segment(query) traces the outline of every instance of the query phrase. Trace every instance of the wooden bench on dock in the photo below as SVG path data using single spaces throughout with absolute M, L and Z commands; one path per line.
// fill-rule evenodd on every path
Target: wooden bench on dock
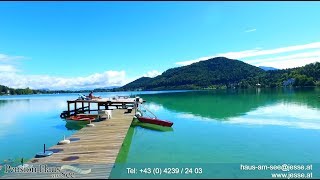
M 127 113 L 131 113 L 133 109 L 133 107 L 128 107 L 127 109 Z

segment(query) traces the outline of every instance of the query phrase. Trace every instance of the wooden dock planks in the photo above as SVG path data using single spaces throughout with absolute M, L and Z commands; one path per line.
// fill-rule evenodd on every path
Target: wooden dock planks
M 84 174 L 74 173 L 75 178 L 108 178 L 116 159 L 131 123 L 132 122 L 134 113 L 125 113 L 126 109 L 117 109 L 112 111 L 112 118 L 104 121 L 94 122 L 95 126 L 93 127 L 86 127 L 80 130 L 70 137 L 65 139 L 76 139 L 69 144 L 61 145 L 56 145 L 47 149 L 57 152 L 50 156 L 43 158 L 34 158 L 25 164 L 33 165 L 33 167 L 40 167 L 40 165 L 46 165 L 52 167 L 60 167 L 63 165 L 69 165 L 78 166 L 82 169 L 92 169 L 89 174 Z M 33 178 L 31 179 L 40 178 L 52 179 L 57 173 L 9 173 L 0 178 Z M 77 158 L 69 161 L 62 160 L 72 156 Z M 63 176 L 58 178 L 64 178 Z

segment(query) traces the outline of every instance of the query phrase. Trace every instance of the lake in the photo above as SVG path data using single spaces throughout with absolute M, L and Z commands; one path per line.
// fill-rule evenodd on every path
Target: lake
M 320 157 L 319 153 L 320 145 L 320 88 L 303 88 L 297 89 L 289 88 L 287 89 L 220 90 L 204 91 L 175 91 L 101 93 L 94 94 L 106 97 L 111 97 L 115 95 L 138 95 L 147 101 L 143 106 L 154 113 L 158 118 L 174 122 L 172 128 L 164 128 L 152 127 L 142 123 L 138 123 L 129 128 L 125 143 L 120 151 L 117 161 L 119 165 L 112 173 L 113 178 L 123 177 L 127 178 L 144 177 L 144 174 L 129 175 L 123 171 L 123 167 L 144 167 L 159 166 L 166 167 L 170 164 L 174 167 L 184 165 L 197 167 L 202 166 L 205 176 L 193 173 L 195 177 L 225 177 L 226 171 L 219 176 L 219 172 L 211 169 L 213 165 L 225 166 L 227 170 L 231 166 L 239 168 L 239 163 L 246 164 L 258 163 L 263 164 L 300 163 L 320 163 Z M 0 96 L 0 111 L 1 115 L 0 126 L 0 160 L 1 164 L 10 163 L 18 163 L 20 158 L 29 159 L 42 149 L 44 143 L 48 147 L 53 146 L 65 136 L 70 136 L 81 128 L 68 126 L 59 116 L 61 112 L 67 108 L 66 100 L 77 98 L 78 94 L 59 94 L 51 95 Z M 228 177 L 241 177 L 235 172 Z

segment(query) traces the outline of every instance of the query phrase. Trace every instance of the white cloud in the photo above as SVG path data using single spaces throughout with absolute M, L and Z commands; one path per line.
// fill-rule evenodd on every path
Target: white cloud
M 258 66 L 275 67 L 273 68 L 281 69 L 292 68 L 304 66 L 304 65 L 312 63 L 319 62 L 320 58 L 318 57 L 304 57 L 306 58 L 301 58 L 287 59 L 279 61 L 269 61 L 253 64 L 253 65 Z M 250 63 L 249 61 L 248 63 Z
M 132 77 L 127 79 L 125 71 L 106 71 L 102 73 L 97 73 L 84 77 L 71 77 L 71 78 L 55 76 L 43 75 L 30 75 L 22 74 L 16 67 L 9 63 L 13 63 L 8 60 L 19 59 L 23 56 L 11 56 L 0 54 L 0 85 L 3 85 L 14 88 L 24 88 L 28 87 L 32 89 L 38 89 L 47 88 L 52 90 L 75 89 L 90 89 L 107 87 L 112 86 L 122 86 L 143 76 L 148 77 L 153 77 L 157 76 L 161 74 L 159 71 L 155 70 L 150 71 L 146 73 L 141 76 Z
M 111 86 L 121 86 L 133 81 L 141 77 L 154 77 L 162 74 L 156 70 L 152 70 L 140 76 L 131 77 L 127 78 L 125 71 L 106 71 L 102 73 L 97 73 L 84 77 L 73 77 L 69 78 L 56 76 L 40 75 L 30 75 L 22 74 L 20 70 L 16 68 L 14 60 L 27 59 L 27 58 L 23 56 L 13 56 L 4 54 L 0 54 L 0 85 L 3 85 L 14 88 L 24 88 L 28 87 L 32 89 L 37 89 L 48 88 L 53 90 L 68 89 L 86 89 L 101 88 Z
M 14 66 L 10 65 L 1 65 L 0 63 L 0 73 L 16 72 L 18 72 L 18 71 Z
M 14 65 L 16 60 L 26 59 L 26 57 L 22 56 L 11 56 L 4 54 L 0 54 L 0 73 L 5 73 L 16 72 L 20 71 L 14 66 L 13 67 L 13 63 Z
M 245 31 L 247 33 L 256 31 L 256 29 L 249 29 Z
M 146 77 L 151 77 L 151 78 L 162 74 L 160 72 L 156 70 L 151 70 L 153 71 L 150 71 L 144 74 L 143 76 Z
M 283 53 L 301 50 L 314 49 L 320 49 L 320 42 L 317 42 L 313 43 L 302 45 L 291 46 L 273 49 L 265 50 L 258 50 L 260 49 L 242 51 L 238 52 L 232 52 L 217 54 L 217 56 L 221 56 L 236 59 L 245 58 L 259 56 L 265 55 L 269 55 Z
M 106 72 L 92 74 L 88 76 L 82 77 L 64 77 L 44 75 L 29 75 L 20 73 L 21 71 L 17 69 L 14 62 L 15 60 L 26 59 L 24 56 L 13 56 L 2 54 L 0 54 L 0 84 L 3 85 L 14 88 L 24 88 L 28 87 L 32 89 L 36 89 L 47 88 L 54 90 L 61 89 L 86 89 L 101 88 L 111 86 L 120 86 L 125 84 L 126 80 L 126 75 L 125 71 L 104 71 Z
M 288 60 L 294 59 L 307 58 L 313 58 L 315 59 L 320 57 L 320 49 L 315 51 L 310 52 L 306 52 L 294 54 L 290 55 L 274 57 L 270 58 L 256 59 L 252 60 L 248 60 L 248 62 L 253 63 L 259 63 L 275 61 Z
M 316 62 L 320 60 L 320 49 L 315 51 L 310 52 L 306 52 L 294 54 L 283 56 L 279 56 L 271 58 L 268 58 L 256 59 L 245 61 L 248 63 L 257 66 L 265 66 L 272 67 L 280 69 L 291 68 L 305 66 L 303 65 L 308 64 Z
M 9 61 L 21 59 L 25 59 L 27 57 L 21 56 L 11 56 L 4 54 L 0 54 L 0 62 L 8 62 Z
M 28 87 L 34 89 L 46 88 L 53 89 L 76 89 L 95 88 L 113 86 L 119 86 L 124 84 L 125 80 L 125 71 L 106 71 L 102 73 L 97 73 L 84 77 L 71 77 L 73 78 L 58 77 L 43 75 L 25 75 L 14 73 L 1 73 L 0 76 L 1 81 L 0 84 L 15 88 L 24 88 Z
M 295 60 L 293 61 L 301 61 L 292 63 L 298 66 L 299 66 L 307 64 L 307 62 L 302 62 L 307 59 L 305 58 L 307 57 L 311 58 L 311 56 L 315 58 L 317 57 L 318 57 L 318 53 L 320 49 L 320 42 L 314 42 L 316 43 L 312 43 L 301 45 L 290 46 L 273 49 L 264 50 L 260 48 L 253 49 L 251 50 L 247 50 L 234 52 L 220 53 L 212 56 L 202 57 L 197 59 L 185 61 L 178 62 L 175 64 L 179 65 L 183 65 L 182 66 L 205 60 L 216 57 L 226 57 L 232 59 L 242 59 L 246 58 L 253 57 L 268 55 L 279 56 L 277 57 L 273 57 L 268 59 L 264 59 L 264 61 L 274 61 L 272 60 L 278 61 L 273 63 L 272 64 L 282 68 L 289 68 L 290 66 L 287 61 L 283 61 L 282 58 L 291 58 Z M 280 56 L 277 54 L 286 53 L 291 53 L 297 51 L 302 51 L 305 50 L 312 50 L 315 52 L 302 53 L 298 54 L 294 54 L 290 56 Z M 260 60 L 247 60 L 249 61 L 243 60 L 249 63 L 256 62 Z M 314 62 L 318 59 L 314 59 L 313 63 Z M 281 63 L 282 62 L 280 61 L 287 62 L 285 63 Z M 267 63 L 262 63 L 265 64 L 269 64 Z M 277 63 L 281 64 L 277 65 Z M 310 60 L 307 61 L 310 62 Z

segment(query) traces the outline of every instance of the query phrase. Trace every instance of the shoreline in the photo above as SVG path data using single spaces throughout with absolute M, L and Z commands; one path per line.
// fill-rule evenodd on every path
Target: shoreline
M 176 89 L 156 90 L 147 90 L 135 91 L 131 90 L 121 91 L 94 91 L 92 92 L 99 93 L 118 93 L 137 92 L 157 92 L 161 91 L 165 92 L 169 92 L 178 91 L 176 92 L 185 91 L 202 91 L 221 90 L 243 90 L 262 89 L 291 89 L 310 88 L 320 88 L 320 86 L 280 86 L 278 87 L 259 87 L 239 88 L 213 88 L 193 89 Z M 0 97 L 21 96 L 28 95 L 49 95 L 68 94 L 73 94 L 86 93 L 82 91 L 80 92 L 74 91 L 76 92 L 67 92 L 62 90 L 60 90 L 65 92 L 54 93 L 54 92 L 43 93 L 39 93 L 21 94 L 0 94 Z M 89 90 L 85 92 L 89 92 L 92 90 Z

